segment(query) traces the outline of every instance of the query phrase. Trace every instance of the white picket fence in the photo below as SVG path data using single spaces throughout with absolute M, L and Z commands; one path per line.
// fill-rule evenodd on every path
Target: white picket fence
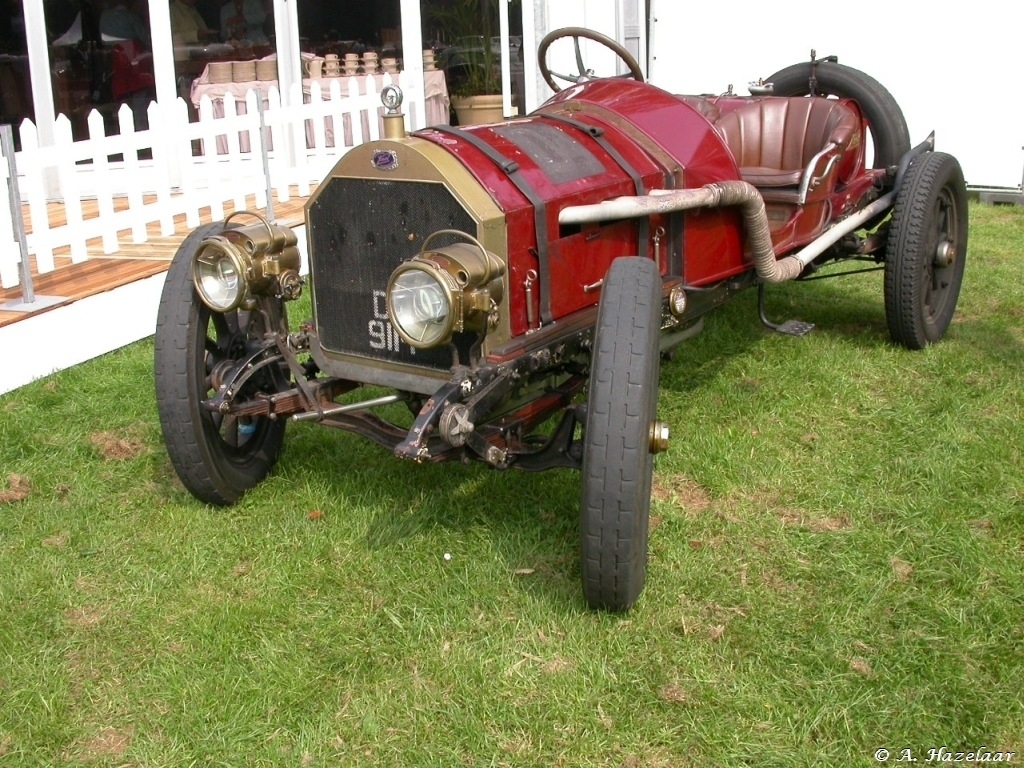
M 19 128 L 22 149 L 15 156 L 21 199 L 28 207 L 32 230 L 27 237 L 29 255 L 40 273 L 54 271 L 57 251 L 67 252 L 74 263 L 88 259 L 87 241 L 100 239 L 104 253 L 116 252 L 123 241 L 139 244 L 147 241 L 147 225 L 158 221 L 163 237 L 174 233 L 173 217 L 184 214 L 188 227 L 198 226 L 200 209 L 209 206 L 214 221 L 224 217 L 225 204 L 231 201 L 236 209 L 246 207 L 246 195 L 255 195 L 257 208 L 265 208 L 269 188 L 282 203 L 295 193 L 304 197 L 347 150 L 343 126 L 349 127 L 353 145 L 378 138 L 380 101 L 374 77 L 346 79 L 332 78 L 324 91 L 315 80 L 306 94 L 297 83 L 286 108 L 276 87 L 263 94 L 251 89 L 242 101 L 227 93 L 220 106 L 204 96 L 199 105 L 199 121 L 189 122 L 187 104 L 180 98 L 171 104 L 150 104 L 147 130 L 135 131 L 132 110 L 123 104 L 117 116 L 121 135 L 105 136 L 102 115 L 94 110 L 88 117 L 89 139 L 74 142 L 69 118 L 58 116 L 53 146 L 41 146 L 35 126 L 27 119 Z M 0 288 L 18 286 L 21 259 L 12 212 L 0 214 Z M 49 225 L 47 209 L 55 187 L 66 211 L 66 223 Z M 259 103 L 263 97 L 263 136 L 267 141 L 267 174 L 261 149 Z M 85 217 L 82 201 L 95 198 L 98 215 Z M 0 181 L 7 190 L 7 161 L 0 163 Z

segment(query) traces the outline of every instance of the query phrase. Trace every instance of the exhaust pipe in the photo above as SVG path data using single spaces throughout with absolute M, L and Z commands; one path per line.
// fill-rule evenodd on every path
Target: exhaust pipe
M 856 230 L 864 222 L 891 206 L 895 198 L 895 192 L 891 192 L 833 227 L 798 253 L 778 260 L 774 253 L 764 202 L 756 187 L 744 181 L 725 181 L 708 184 L 701 188 L 678 190 L 653 190 L 648 196 L 624 196 L 595 204 L 565 207 L 559 214 L 559 224 L 584 224 L 616 219 L 646 217 L 700 208 L 740 206 L 748 247 L 753 255 L 756 272 L 762 282 L 770 284 L 782 283 L 799 276 L 809 263 L 845 235 Z

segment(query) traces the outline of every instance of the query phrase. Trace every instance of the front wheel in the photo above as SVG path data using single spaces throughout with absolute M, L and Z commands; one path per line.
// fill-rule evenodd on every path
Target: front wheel
M 598 313 L 590 375 L 584 443 L 580 537 L 583 591 L 587 602 L 592 608 L 624 612 L 636 602 L 644 586 L 647 565 L 649 512 L 653 468 L 652 433 L 655 427 L 660 357 L 658 348 L 661 310 L 661 281 L 655 262 L 635 256 L 614 261 L 605 278 Z
M 165 444 L 175 471 L 186 488 L 199 500 L 216 505 L 232 505 L 265 477 L 275 463 L 282 446 L 285 422 L 267 418 L 226 415 L 206 409 L 202 402 L 214 396 L 235 365 L 256 353 L 268 334 L 286 330 L 284 303 L 273 297 L 259 297 L 255 307 L 222 314 L 210 311 L 198 298 L 191 278 L 194 253 L 204 237 L 223 228 L 219 223 L 196 229 L 179 247 L 167 275 L 158 312 L 155 340 L 155 376 L 156 398 Z M 247 381 L 237 398 L 242 401 L 278 391 L 284 386 L 284 374 L 272 364 Z
M 929 153 L 913 161 L 898 193 L 893 212 L 886 253 L 884 291 L 887 322 L 892 340 L 910 349 L 921 349 L 943 337 L 952 319 L 956 307 L 964 273 L 968 230 L 968 218 L 966 188 L 961 168 L 955 157 L 944 153 Z

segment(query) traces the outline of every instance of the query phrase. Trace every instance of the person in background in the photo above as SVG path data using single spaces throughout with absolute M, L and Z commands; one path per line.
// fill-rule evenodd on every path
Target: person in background
M 207 41 L 216 34 L 208 28 L 205 21 L 196 8 L 196 0 L 172 0 L 169 7 L 172 36 L 175 40 L 185 44 L 194 44 Z
M 229 0 L 222 7 L 220 13 L 220 31 L 221 39 L 225 41 L 233 40 L 246 42 L 257 45 L 266 45 L 269 41 L 264 30 L 264 25 L 267 19 L 267 10 L 263 0 Z
M 150 34 L 148 26 L 144 20 L 130 8 L 127 0 L 116 0 L 100 14 L 99 27 L 101 33 L 110 37 L 126 40 L 134 40 L 141 44 L 145 49 L 150 49 Z
M 155 84 L 151 49 L 151 40 L 148 24 L 130 8 L 127 0 L 112 0 L 111 4 L 100 14 L 99 29 L 102 34 L 116 40 L 110 44 L 112 68 L 110 79 L 111 98 L 116 103 L 127 103 L 132 110 L 136 132 L 148 128 L 148 106 L 155 96 Z

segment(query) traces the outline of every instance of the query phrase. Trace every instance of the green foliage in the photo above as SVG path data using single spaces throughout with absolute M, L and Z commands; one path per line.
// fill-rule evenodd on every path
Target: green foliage
M 162 445 L 152 390 L 152 344 L 145 341 L 0 397 L 0 766 L 771 766 L 871 766 L 878 748 L 911 749 L 922 765 L 930 748 L 1024 751 L 1024 559 L 1024 415 L 1023 210 L 973 205 L 965 292 L 946 341 L 917 354 L 888 343 L 879 274 L 770 288 L 768 313 L 814 321 L 818 329 L 800 340 L 762 330 L 752 291 L 709 315 L 706 330 L 663 365 L 658 415 L 672 426 L 671 448 L 656 461 L 648 589 L 625 617 L 590 613 L 581 605 L 577 561 L 578 476 L 563 470 L 531 475 L 458 465 L 421 466 L 399 461 L 361 438 L 309 424 L 289 424 L 285 450 L 273 475 L 230 510 L 197 504 L 177 482 Z
M 448 0 L 443 3 L 432 6 L 427 10 L 428 23 L 441 30 L 446 42 L 459 48 L 456 59 L 458 70 L 452 82 L 451 91 L 454 97 L 501 93 L 501 81 L 498 54 L 492 50 L 491 39 L 499 34 L 498 0 Z

